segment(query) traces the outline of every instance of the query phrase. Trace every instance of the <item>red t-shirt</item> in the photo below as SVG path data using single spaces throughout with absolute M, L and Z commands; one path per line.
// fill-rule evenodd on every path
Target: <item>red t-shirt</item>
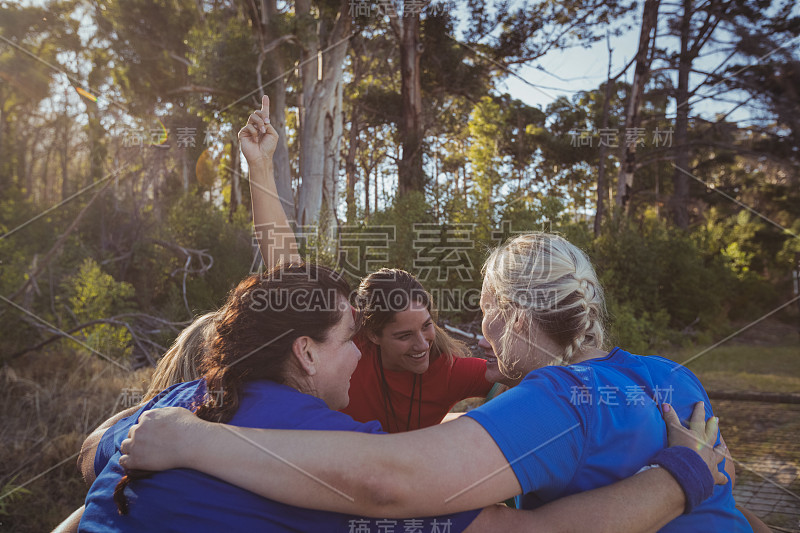
M 386 432 L 396 432 L 423 428 L 439 424 L 454 405 L 465 398 L 486 396 L 493 385 L 485 379 L 486 361 L 479 358 L 462 358 L 454 357 L 450 365 L 443 356 L 431 361 L 428 369 L 422 376 L 421 408 L 419 402 L 420 375 L 417 375 L 417 383 L 408 427 L 412 388 L 415 374 L 407 371 L 384 371 L 395 416 L 385 406 L 376 344 L 358 335 L 355 341 L 362 353 L 362 357 L 351 379 L 349 406 L 341 411 L 361 422 L 378 420 Z

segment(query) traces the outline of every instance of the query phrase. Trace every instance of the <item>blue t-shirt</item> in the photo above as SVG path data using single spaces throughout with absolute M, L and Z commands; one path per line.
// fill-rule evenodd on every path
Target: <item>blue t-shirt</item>
M 708 396 L 697 378 L 686 368 L 664 358 L 653 356 L 641 357 L 616 348 L 607 356 L 564 367 L 548 366 L 529 373 L 519 385 L 480 407 L 466 414 L 482 425 L 495 441 L 512 467 L 524 493 L 516 499 L 518 508 L 533 509 L 556 499 L 611 484 L 635 474 L 654 453 L 668 445 L 665 425 L 660 412 L 660 404 L 664 402 L 673 406 L 682 421 L 689 418 L 697 401 L 705 402 L 707 417 L 714 416 Z M 753 531 L 748 522 L 735 507 L 730 483 L 715 486 L 713 495 L 691 513 L 674 519 L 661 532 L 722 531 L 729 533 Z M 723 472 L 724 462 L 718 468 Z
M 128 430 L 145 410 L 169 406 L 193 407 L 202 403 L 206 388 L 203 380 L 176 385 L 164 391 L 133 415 L 118 422 L 104 434 L 95 457 L 95 466 L 98 476 L 87 495 L 85 509 L 79 528 L 80 532 L 166 531 L 217 532 L 286 531 L 313 532 L 324 531 L 359 532 L 382 531 L 406 531 L 409 526 L 424 527 L 424 531 L 447 528 L 451 531 L 462 531 L 475 519 L 479 510 L 426 519 L 377 520 L 330 512 L 311 510 L 278 503 L 194 470 L 176 469 L 156 473 L 152 477 L 131 482 L 125 490 L 129 503 L 129 515 L 120 516 L 113 500 L 113 491 L 124 472 L 119 463 L 121 441 L 127 437 Z M 378 422 L 358 423 L 347 415 L 330 410 L 323 400 L 300 392 L 290 387 L 266 381 L 245 384 L 239 408 L 229 424 L 244 427 L 283 429 L 338 430 L 372 433 L 383 433 Z

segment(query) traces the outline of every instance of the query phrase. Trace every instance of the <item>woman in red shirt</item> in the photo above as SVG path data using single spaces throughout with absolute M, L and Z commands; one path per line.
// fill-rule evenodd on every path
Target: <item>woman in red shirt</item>
M 495 381 L 504 379 L 495 362 L 489 363 L 482 359 L 470 357 L 466 346 L 451 337 L 435 323 L 436 314 L 430 295 L 413 275 L 406 271 L 397 269 L 382 269 L 362 279 L 356 298 L 356 303 L 363 316 L 363 327 L 355 341 L 363 355 L 351 379 L 350 404 L 344 411 L 360 423 L 378 419 L 386 432 L 402 432 L 439 424 L 456 403 L 466 398 L 487 396 Z

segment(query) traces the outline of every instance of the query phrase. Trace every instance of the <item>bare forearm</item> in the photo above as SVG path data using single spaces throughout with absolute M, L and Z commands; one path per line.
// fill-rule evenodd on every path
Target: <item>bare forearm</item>
M 300 259 L 297 253 L 297 243 L 282 202 L 278 194 L 274 176 L 273 160 L 264 158 L 250 165 L 250 185 L 254 222 L 263 258 L 267 267 L 271 266 L 279 262 L 296 261 Z
M 654 468 L 608 486 L 577 494 L 551 502 L 536 511 L 541 514 L 540 519 L 547 520 L 553 527 L 545 531 L 586 531 L 615 533 L 655 531 L 683 513 L 685 506 L 685 496 L 679 485 L 669 473 L 660 468 Z
M 386 472 L 386 467 L 378 456 L 369 452 L 379 447 L 370 442 L 377 436 L 347 432 L 316 431 L 314 438 L 309 438 L 307 431 L 268 431 L 211 424 L 201 439 L 197 439 L 183 466 L 202 471 L 267 498 L 298 506 L 308 506 L 311 501 L 314 508 L 377 517 L 392 516 L 398 518 L 414 517 L 420 514 L 410 512 L 403 515 L 392 512 L 397 501 L 385 483 L 375 483 L 380 478 L 371 472 Z M 329 452 L 331 446 L 338 450 L 335 455 Z M 382 480 L 387 482 L 393 477 L 387 476 Z M 224 455 L 219 454 L 219 450 L 226 450 Z M 351 465 L 343 469 L 340 465 Z
M 505 458 L 482 427 L 470 419 L 460 419 L 450 423 L 413 432 L 393 435 L 372 435 L 350 432 L 318 431 L 311 438 L 308 431 L 266 431 L 204 423 L 192 425 L 184 438 L 186 452 L 181 457 L 179 466 L 197 469 L 268 498 L 288 504 L 374 517 L 397 517 L 431 516 L 484 507 L 520 493 L 521 489 Z M 419 449 L 438 450 L 420 455 Z
M 684 495 L 676 481 L 666 472 L 660 469 L 653 469 L 606 487 L 585 492 L 560 499 L 532 511 L 522 511 L 498 505 L 485 508 L 468 528 L 467 533 L 497 532 L 501 533 L 539 531 L 551 533 L 583 531 L 591 531 L 597 533 L 635 533 L 655 531 L 682 513 L 685 503 Z

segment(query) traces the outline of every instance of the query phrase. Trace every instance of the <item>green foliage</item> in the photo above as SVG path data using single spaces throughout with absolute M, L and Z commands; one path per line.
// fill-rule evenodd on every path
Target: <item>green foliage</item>
M 764 276 L 765 258 L 768 254 L 760 235 L 766 229 L 763 221 L 744 210 L 726 217 L 719 209 L 711 208 L 708 213 L 706 224 L 698 229 L 694 235 L 695 240 L 706 256 L 713 257 L 731 273 L 734 278 L 731 282 L 727 298 L 731 318 L 736 319 L 761 314 L 776 303 L 776 289 Z
M 78 272 L 63 283 L 64 294 L 69 312 L 79 324 L 110 317 L 130 309 L 135 290 L 130 283 L 117 281 L 103 270 L 93 259 L 88 258 L 83 261 Z M 99 324 L 85 328 L 82 332 L 86 339 L 86 344 L 98 351 L 113 358 L 122 359 L 130 353 L 131 335 L 124 326 L 109 324 Z
M 31 490 L 18 486 L 14 484 L 19 475 L 16 475 L 5 484 L 0 490 L 0 515 L 7 516 L 10 514 L 10 508 L 17 502 L 23 499 L 24 496 L 31 494 Z
M 800 254 L 800 227 L 800 219 L 794 221 L 789 230 L 794 234 L 791 238 L 786 239 L 776 259 L 779 264 L 790 265 L 800 270 L 800 265 L 798 265 L 797 254 Z
M 414 224 L 431 224 L 435 222 L 431 212 L 430 205 L 426 202 L 422 193 L 412 192 L 402 197 L 396 197 L 391 207 L 384 211 L 375 214 L 371 223 L 380 226 L 389 226 L 394 228 L 396 239 L 390 246 L 387 267 L 400 268 L 413 272 L 416 253 L 414 247 Z
M 500 106 L 489 97 L 483 97 L 475 107 L 470 117 L 469 128 L 471 143 L 468 153 L 475 186 L 472 193 L 475 200 L 475 205 L 477 229 L 477 237 L 481 240 L 488 240 L 489 236 L 485 230 L 493 226 L 494 212 L 493 208 L 495 191 L 501 180 L 500 169 L 502 162 L 499 146 L 499 140 L 502 129 L 502 120 L 500 112 Z
M 191 0 L 103 0 L 94 15 L 101 35 L 105 37 L 118 60 L 112 74 L 116 84 L 126 96 L 132 111 L 146 116 L 165 104 L 165 95 L 186 84 L 188 67 L 180 60 L 188 55 L 189 47 L 187 37 L 200 18 L 200 14 Z
M 258 258 L 257 251 L 252 244 L 250 216 L 242 206 L 234 215 L 233 223 L 228 222 L 226 213 L 200 197 L 192 193 L 180 196 L 168 211 L 165 225 L 159 229 L 159 237 L 164 241 L 189 249 L 205 251 L 213 260 L 213 265 L 208 271 L 187 275 L 186 292 L 193 312 L 200 312 L 216 308 L 231 287 L 250 272 Z M 162 246 L 154 245 L 157 250 L 150 248 L 150 253 L 154 253 L 161 268 L 159 291 L 170 288 L 160 295 L 175 312 L 176 317 L 186 318 L 186 311 L 179 312 L 175 307 L 183 308 L 181 292 L 186 256 L 173 249 L 168 250 Z M 201 270 L 202 262 L 198 256 L 194 256 L 189 270 Z
M 620 346 L 632 353 L 640 354 L 657 353 L 663 350 L 675 336 L 669 328 L 669 314 L 663 308 L 653 313 L 636 309 L 631 305 L 621 302 L 612 296 L 607 299 L 607 309 L 610 320 L 610 326 L 608 332 L 607 346 Z
M 750 212 L 743 210 L 727 218 L 714 208 L 710 208 L 707 218 L 707 224 L 697 233 L 703 245 L 709 253 L 719 252 L 722 259 L 728 266 L 740 279 L 744 279 L 752 270 L 752 265 L 758 251 L 758 245 L 754 242 L 757 232 L 763 228 L 762 221 L 752 216 Z
M 690 332 L 694 330 L 719 330 L 725 317 L 724 300 L 732 278 L 731 272 L 714 257 L 704 257 L 691 237 L 671 229 L 651 214 L 638 225 L 633 221 L 617 216 L 609 219 L 590 252 L 603 285 L 617 304 L 609 307 L 619 311 L 623 323 L 622 330 L 639 332 L 638 339 L 643 335 L 652 335 L 657 328 L 667 325 L 674 330 Z M 634 327 L 631 318 L 641 322 Z M 656 334 L 654 339 L 665 338 Z

